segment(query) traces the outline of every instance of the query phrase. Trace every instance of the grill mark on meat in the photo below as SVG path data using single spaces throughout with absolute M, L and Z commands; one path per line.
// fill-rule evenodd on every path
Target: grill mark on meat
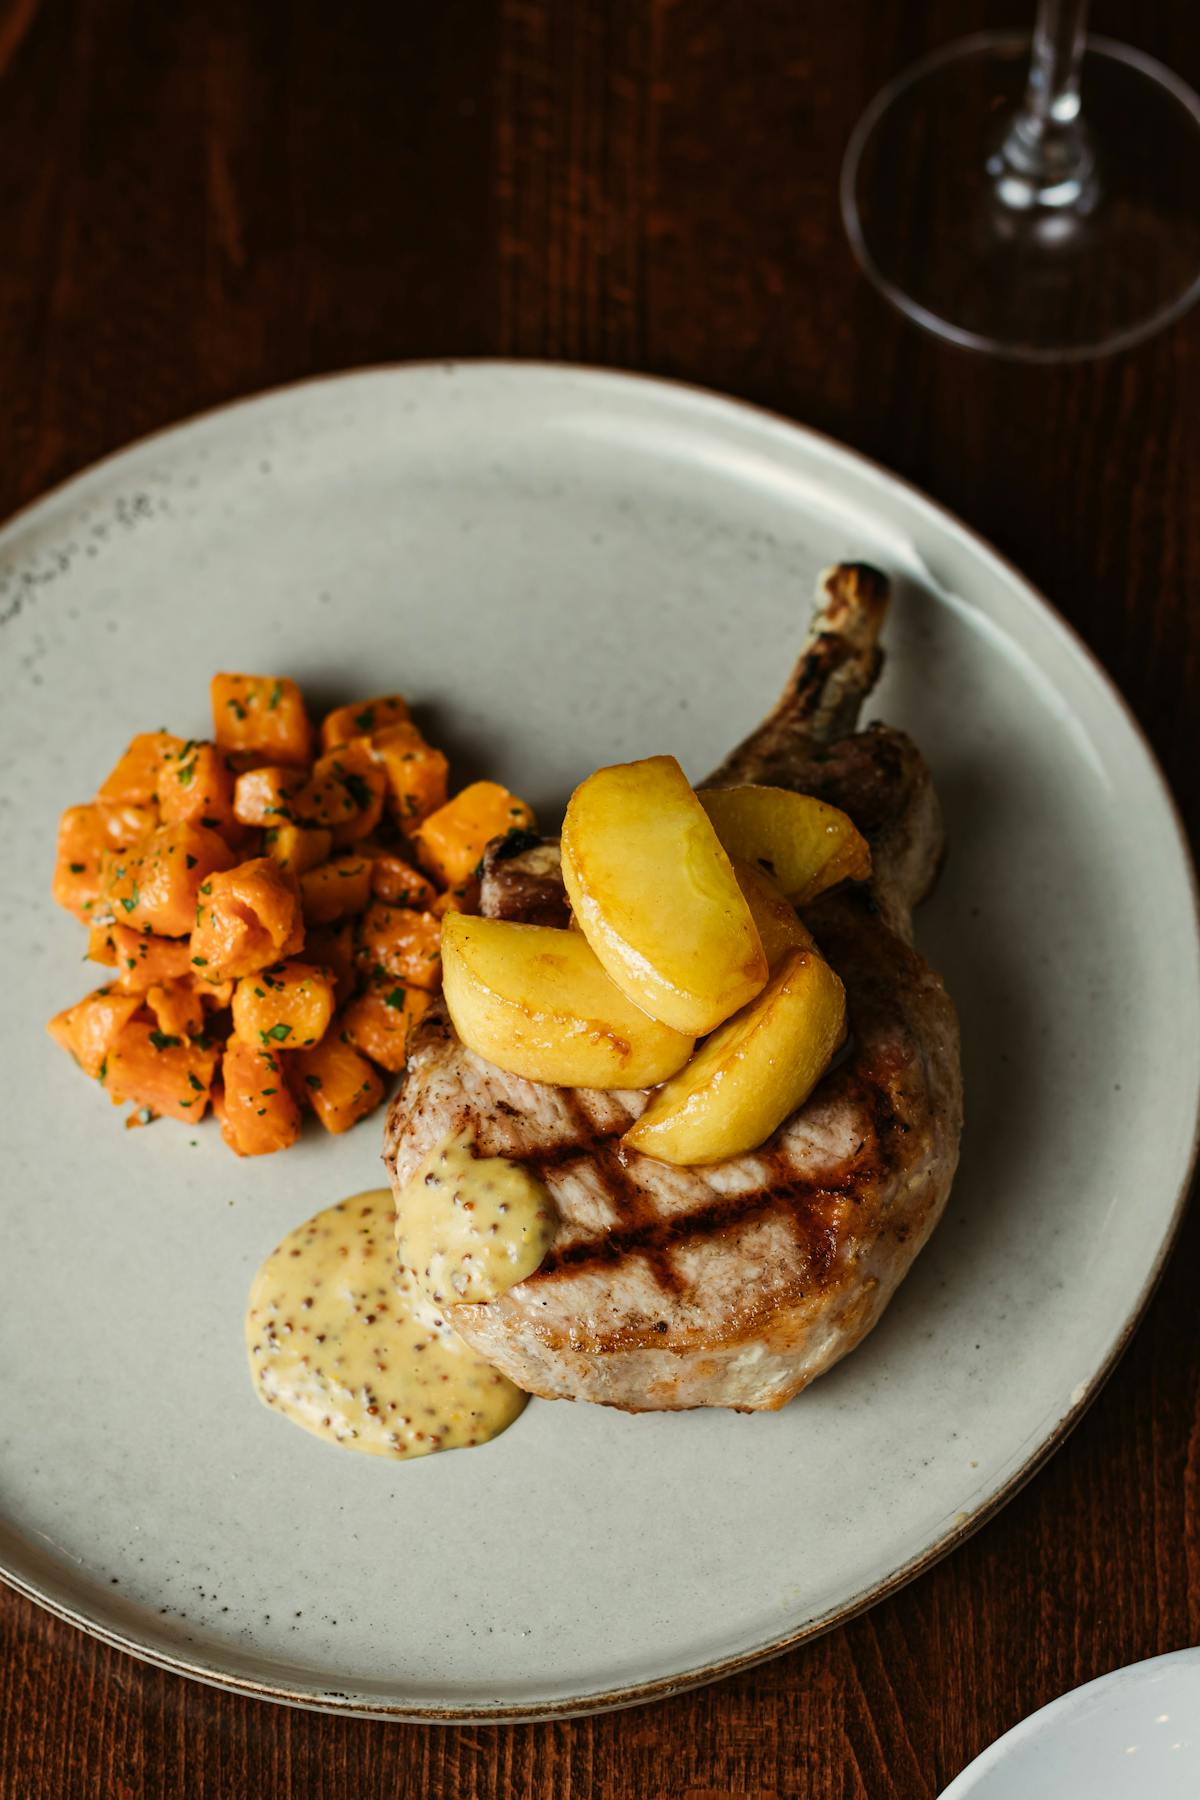
M 657 1285 L 667 1294 L 680 1294 L 683 1284 L 674 1263 L 669 1243 L 656 1239 L 652 1229 L 658 1222 L 651 1199 L 630 1176 L 621 1158 L 621 1152 L 614 1140 L 615 1133 L 605 1132 L 595 1120 L 582 1092 L 578 1090 L 564 1090 L 561 1095 L 563 1107 L 577 1132 L 579 1143 L 587 1146 L 583 1152 L 593 1164 L 606 1195 L 621 1221 L 619 1232 L 627 1237 L 640 1231 L 647 1234 L 638 1249 Z
M 782 1205 L 788 1212 L 793 1233 L 819 1283 L 830 1272 L 836 1258 L 837 1234 L 820 1208 L 838 1202 L 861 1205 L 868 1194 L 884 1188 L 901 1160 L 894 1137 L 908 1132 L 884 1083 L 862 1068 L 843 1069 L 846 1102 L 864 1107 L 870 1127 L 840 1179 L 822 1179 L 799 1174 L 786 1149 L 767 1147 L 757 1153 L 767 1172 L 763 1181 L 752 1189 L 714 1197 L 707 1205 L 664 1217 L 652 1210 L 610 1146 L 596 1141 L 574 1154 L 590 1157 L 601 1171 L 607 1193 L 621 1212 L 622 1222 L 597 1236 L 552 1249 L 529 1283 L 536 1284 L 633 1255 L 643 1257 L 661 1286 L 671 1293 L 684 1291 L 674 1252 L 752 1222 L 756 1216 Z

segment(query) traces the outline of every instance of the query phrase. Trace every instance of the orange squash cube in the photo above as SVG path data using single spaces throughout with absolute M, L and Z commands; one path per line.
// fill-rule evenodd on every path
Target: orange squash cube
M 440 921 L 432 913 L 375 902 L 357 926 L 356 961 L 373 986 L 410 985 L 430 990 L 437 990 L 441 984 Z
M 205 1046 L 136 1019 L 126 1024 L 109 1051 L 99 1077 L 115 1105 L 129 1100 L 152 1116 L 167 1115 L 189 1123 L 202 1117 L 208 1104 L 219 1053 L 216 1045 Z
M 299 876 L 328 859 L 333 845 L 332 832 L 325 828 L 298 825 L 287 821 L 268 826 L 264 833 L 263 851 L 283 868 Z
M 313 1049 L 295 1052 L 291 1061 L 299 1079 L 300 1091 L 326 1130 L 337 1135 L 346 1131 L 378 1106 L 384 1096 L 384 1084 L 377 1070 L 354 1046 L 342 1040 L 339 1029 L 335 1026 Z
M 352 1001 L 342 1015 L 341 1024 L 344 1035 L 354 1046 L 387 1071 L 395 1073 L 403 1069 L 406 1063 L 408 1039 L 412 1028 L 432 1002 L 432 994 L 419 988 L 394 986 L 387 990 L 373 990 Z
M 103 882 L 103 864 L 110 847 L 104 820 L 99 808 L 93 804 L 68 807 L 61 816 L 51 894 L 57 903 L 73 913 L 81 922 L 88 923 L 100 899 Z
M 204 1011 L 199 993 L 189 978 L 152 985 L 146 992 L 145 1001 L 162 1033 L 182 1037 L 198 1036 L 203 1032 L 205 1022 Z
M 368 740 L 360 737 L 340 746 L 316 762 L 313 772 L 314 787 L 327 779 L 337 781 L 348 795 L 354 809 L 351 815 L 340 820 L 331 820 L 335 846 L 342 847 L 352 845 L 375 829 L 381 819 L 388 790 L 386 774 L 374 757 Z
M 406 860 L 395 852 L 383 849 L 371 852 L 371 890 L 374 897 L 391 904 L 431 910 L 436 907 L 438 896 L 432 884 Z
M 260 756 L 264 762 L 304 765 L 312 759 L 312 732 L 299 687 L 288 678 L 219 672 L 211 680 L 211 698 L 216 742 L 223 750 Z
M 220 872 L 200 884 L 190 942 L 191 964 L 210 982 L 252 974 L 302 950 L 305 939 L 297 879 L 268 858 L 256 858 Z
M 145 928 L 164 937 L 185 936 L 193 926 L 199 889 L 214 872 L 228 870 L 234 859 L 231 850 L 216 832 L 191 824 L 159 826 L 129 850 L 106 855 L 104 899 L 116 922 Z
M 115 923 L 94 927 L 88 937 L 88 959 L 114 966 L 117 971 L 115 983 L 124 993 L 143 993 L 155 984 L 188 979 L 192 973 L 187 939 L 167 938 Z
M 444 888 L 453 888 L 472 879 L 489 842 L 514 830 L 531 830 L 536 823 L 532 808 L 500 784 L 482 780 L 467 787 L 421 823 L 413 834 L 420 862 Z
M 234 775 L 216 744 L 186 740 L 176 752 L 164 758 L 158 785 L 158 804 L 163 823 L 193 823 L 227 835 L 236 824 L 234 809 Z
M 121 1033 L 141 1004 L 141 996 L 118 993 L 109 987 L 102 987 L 50 1020 L 47 1029 L 56 1042 L 70 1053 L 89 1077 L 99 1078 L 107 1056 Z
M 437 918 L 441 919 L 449 912 L 459 912 L 467 914 L 474 914 L 478 912 L 480 897 L 480 882 L 474 878 L 456 887 L 439 894 L 431 904 L 430 909 Z
M 293 802 L 307 784 L 307 773 L 302 769 L 280 765 L 264 765 L 238 775 L 234 784 L 233 812 L 237 820 L 244 825 L 273 827 L 282 821 L 294 821 Z
M 354 923 L 348 919 L 338 925 L 317 927 L 306 931 L 306 958 L 318 967 L 328 970 L 335 982 L 335 1004 L 342 1007 L 355 991 L 358 971 L 355 960 Z
M 109 849 L 125 849 L 136 843 L 161 822 L 158 805 L 151 803 L 116 802 L 98 801 L 94 803 L 103 825 Z
M 335 978 L 332 972 L 304 962 L 284 961 L 239 980 L 232 1000 L 233 1034 L 251 1046 L 284 1049 L 309 1048 L 323 1037 L 333 1015 Z
M 183 740 L 167 732 L 146 732 L 135 736 L 118 762 L 97 791 L 97 800 L 112 803 L 153 804 L 158 802 L 160 780 L 165 759 L 176 755 L 183 747 Z
M 385 771 L 389 786 L 389 802 L 393 815 L 403 831 L 408 832 L 446 802 L 449 763 L 444 755 L 427 744 L 420 732 L 410 723 L 397 723 L 373 734 L 371 740 L 373 754 Z
M 326 715 L 321 725 L 321 745 L 325 753 L 358 737 L 370 737 L 376 732 L 397 723 L 409 722 L 409 709 L 406 701 L 402 695 L 385 695 L 340 707 Z
M 363 911 L 369 902 L 371 889 L 371 862 L 365 855 L 345 854 L 303 873 L 300 877 L 304 917 L 306 924 L 321 925 Z
M 283 1073 L 278 1056 L 232 1037 L 225 1047 L 222 1062 L 222 1087 L 213 1103 L 220 1119 L 223 1139 L 238 1156 L 257 1156 L 288 1148 L 295 1142 L 301 1131 L 301 1113 Z

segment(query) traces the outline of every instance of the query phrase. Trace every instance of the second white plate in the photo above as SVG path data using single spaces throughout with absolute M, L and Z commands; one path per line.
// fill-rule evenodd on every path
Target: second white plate
M 0 726 L 0 989 L 5 995 L 0 1365 L 6 1369 L 0 1486 L 0 1563 L 9 1580 L 81 1625 L 165 1666 L 274 1699 L 405 1718 L 539 1716 L 648 1699 L 796 1643 L 910 1577 L 992 1510 L 1061 1438 L 1111 1364 L 1143 1306 L 1176 1220 L 1193 1144 L 1200 1044 L 1196 927 L 1187 857 L 1160 777 L 1121 704 L 1085 652 L 1023 581 L 958 524 L 895 480 L 818 437 L 695 391 L 569 369 L 472 365 L 373 371 L 282 392 L 200 420 L 114 458 L 15 520 L 0 537 L 0 603 L 7 686 Z M 854 1356 L 778 1416 L 642 1416 L 535 1402 L 515 1428 L 486 1449 L 397 1466 L 326 1449 L 259 1408 L 243 1367 L 239 1319 L 250 1274 L 284 1230 L 330 1200 L 378 1180 L 376 1127 L 239 1166 L 210 1127 L 128 1133 L 44 1034 L 44 1020 L 87 986 L 79 930 L 46 897 L 58 810 L 89 795 L 134 728 L 206 729 L 206 679 L 219 666 L 293 673 L 321 700 L 402 687 L 465 775 L 494 771 L 553 819 L 574 780 L 600 762 L 670 749 L 697 778 L 769 707 L 805 632 L 816 571 L 835 558 L 873 559 L 897 577 L 885 678 L 869 710 L 913 731 L 935 771 L 948 818 L 951 857 L 917 931 L 963 1014 L 968 1121 L 961 1172 L 944 1221 L 878 1331 Z

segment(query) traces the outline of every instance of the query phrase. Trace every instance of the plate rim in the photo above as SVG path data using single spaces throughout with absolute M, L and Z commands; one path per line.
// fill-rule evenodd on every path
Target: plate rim
M 539 1705 L 515 1703 L 492 1707 L 411 1705 L 348 1692 L 261 1681 L 144 1643 L 79 1607 L 67 1604 L 11 1566 L 0 1549 L 0 1582 L 86 1635 L 152 1666 L 227 1692 L 315 1712 L 419 1724 L 504 1724 L 581 1717 L 655 1702 L 740 1673 L 801 1647 L 901 1590 L 959 1547 L 998 1514 L 1057 1452 L 1101 1392 L 1146 1314 L 1179 1236 L 1200 1157 L 1200 1087 L 1194 1097 L 1190 1154 L 1152 1265 L 1106 1356 L 1052 1431 L 994 1494 L 908 1563 L 805 1625 L 756 1648 L 672 1675 Z M 1004 576 L 1030 608 L 1051 626 L 1121 714 L 1140 749 L 1174 835 L 1190 899 L 1194 933 L 1200 946 L 1200 881 L 1182 816 L 1153 746 L 1127 699 L 1081 634 L 1017 566 L 953 512 L 880 462 L 830 435 L 768 407 L 677 378 L 592 364 L 484 356 L 427 358 L 349 366 L 233 398 L 139 436 L 75 471 L 0 521 L 0 548 L 75 489 L 97 482 L 116 465 L 157 444 L 224 417 L 337 383 L 426 371 L 579 380 L 600 389 L 649 390 L 819 446 L 835 462 L 859 468 L 888 485 Z
M 1118 1666 L 1058 1694 L 1020 1719 L 990 1743 L 939 1792 L 938 1800 L 969 1800 L 976 1787 L 978 1777 L 990 1775 L 1003 1761 L 1006 1747 L 1033 1737 L 1047 1723 L 1049 1715 L 1064 1713 L 1070 1705 L 1104 1687 L 1117 1686 L 1165 1665 L 1200 1664 L 1200 1647 L 1186 1646 Z

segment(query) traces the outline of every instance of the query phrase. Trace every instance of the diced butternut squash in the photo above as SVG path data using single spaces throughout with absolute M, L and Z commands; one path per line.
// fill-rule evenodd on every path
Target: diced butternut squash
M 334 1026 L 314 1048 L 293 1053 L 292 1064 L 299 1078 L 302 1092 L 326 1130 L 336 1134 L 346 1131 L 378 1106 L 384 1096 L 384 1083 L 372 1063 L 340 1035 L 340 1022 L 335 1021 Z
M 268 826 L 264 833 L 263 851 L 283 868 L 298 876 L 326 861 L 330 856 L 333 840 L 331 832 L 327 828 L 302 826 L 287 821 Z
M 746 785 L 735 788 L 701 790 L 698 797 L 728 855 L 762 868 L 795 905 L 805 905 L 826 889 L 845 879 L 868 880 L 872 868 L 869 847 L 848 816 L 837 808 L 807 795 L 775 787 Z
M 412 1028 L 431 1004 L 432 996 L 426 991 L 415 987 L 404 988 L 397 985 L 389 989 L 372 990 L 352 1001 L 341 1016 L 341 1029 L 349 1042 L 388 1072 L 398 1072 L 405 1067 L 408 1039 Z
M 103 897 L 117 922 L 144 928 L 163 936 L 183 936 L 193 928 L 199 889 L 217 871 L 229 870 L 234 855 L 218 833 L 192 824 L 160 826 L 127 851 L 109 853 L 105 861 L 106 883 Z
M 94 927 L 89 936 L 88 956 L 92 960 L 108 964 L 116 969 L 115 983 L 125 993 L 144 993 L 154 984 L 188 978 L 192 974 L 188 939 L 167 938 L 114 923 L 107 926 Z
M 239 981 L 232 1001 L 233 1033 L 252 1047 L 309 1048 L 323 1037 L 333 1013 L 335 980 L 332 972 L 302 962 L 288 961 L 273 965 Z
M 110 848 L 104 820 L 99 808 L 93 804 L 68 807 L 61 816 L 52 884 L 53 899 L 83 922 L 88 923 L 101 897 L 104 859 Z
M 200 886 L 190 944 L 192 964 L 210 981 L 248 975 L 301 951 L 305 939 L 297 879 L 268 858 L 256 858 L 214 875 Z
M 687 1166 L 721 1161 L 757 1148 L 807 1099 L 845 1035 L 845 993 L 839 978 L 815 949 L 789 950 L 764 991 L 706 1040 L 688 1065 L 658 1091 L 623 1140 L 633 1148 L 662 1161 Z
M 375 902 L 358 925 L 356 959 L 365 976 L 376 986 L 400 984 L 435 990 L 441 985 L 441 922 L 430 913 Z
M 294 822 L 293 801 L 306 785 L 307 775 L 303 769 L 278 765 L 264 765 L 238 775 L 235 782 L 233 805 L 234 814 L 238 821 L 247 826 L 274 826 L 281 822 Z
M 214 743 L 186 740 L 175 753 L 164 757 L 158 785 L 158 804 L 163 823 L 193 823 L 226 835 L 236 826 L 234 811 L 234 776 L 222 753 Z M 235 834 L 233 842 L 240 842 L 244 834 Z
M 125 849 L 136 843 L 160 823 L 160 813 L 157 804 L 145 803 L 96 801 L 94 806 L 101 817 L 109 849 Z
M 769 969 L 773 972 L 788 951 L 797 948 L 816 949 L 815 942 L 799 918 L 794 906 L 765 872 L 758 866 L 735 860 L 733 864 L 735 876 L 748 905 L 767 959 Z
M 145 996 L 145 1003 L 153 1014 L 160 1031 L 169 1035 L 188 1037 L 200 1035 L 204 1031 L 205 1018 L 200 996 L 191 980 L 186 979 L 151 985 Z
M 338 708 L 326 715 L 321 726 L 322 751 L 327 752 L 357 737 L 367 736 L 395 724 L 409 722 L 409 709 L 403 695 L 386 695 Z
M 298 685 L 285 677 L 261 676 L 220 672 L 211 679 L 211 696 L 215 737 L 219 746 L 228 752 L 260 754 L 264 762 L 304 765 L 312 759 L 312 731 Z
M 349 796 L 354 810 L 349 817 L 331 822 L 335 845 L 339 848 L 354 844 L 374 830 L 382 817 L 388 786 L 387 774 L 374 757 L 367 738 L 357 738 L 336 748 L 316 763 L 313 772 L 314 788 L 328 778 L 337 781 Z
M 418 729 L 410 723 L 396 723 L 372 734 L 372 750 L 387 774 L 391 811 L 402 830 L 408 832 L 445 803 L 447 795 L 448 763 L 444 755 L 427 744 Z
M 51 1036 L 73 1056 L 83 1070 L 93 1078 L 99 1078 L 106 1058 L 120 1034 L 141 1004 L 141 996 L 122 994 L 107 986 L 97 990 L 49 1021 L 48 1030 Z
M 167 756 L 174 757 L 183 748 L 183 740 L 167 732 L 147 732 L 135 736 L 118 762 L 97 791 L 97 799 L 104 802 L 141 804 L 158 803 L 160 776 Z
M 315 965 L 329 970 L 335 980 L 335 1001 L 337 1006 L 342 1007 L 353 994 L 357 985 L 358 969 L 355 960 L 355 928 L 353 920 L 348 919 L 337 925 L 315 927 L 306 931 L 305 957 Z
M 426 877 L 393 850 L 367 851 L 371 858 L 371 890 L 375 898 L 391 904 L 429 910 L 433 909 L 438 899 L 436 890 Z
M 345 854 L 303 873 L 300 878 L 305 923 L 313 925 L 322 925 L 363 911 L 369 903 L 371 892 L 371 863 L 366 856 L 359 854 Z
M 614 985 L 580 932 L 449 913 L 444 922 L 444 986 L 447 1005 L 460 1038 L 468 1047 L 501 1068 L 531 1080 L 567 1086 L 630 1088 L 653 1085 L 676 1073 L 688 1059 L 694 1040 L 652 1020 Z
M 278 1056 L 233 1037 L 227 1042 L 222 1059 L 222 1087 L 216 1104 L 225 1143 L 239 1156 L 257 1156 L 288 1148 L 295 1142 L 301 1131 L 301 1113 L 283 1073 Z
M 570 903 L 583 933 L 612 979 L 634 1003 L 676 1030 L 700 1037 L 722 1022 L 764 987 L 769 968 L 755 926 L 723 847 L 675 758 L 658 756 L 601 769 L 579 784 L 568 803 L 562 833 L 562 871 Z
M 428 909 L 436 916 L 443 919 L 447 912 L 458 912 L 468 914 L 478 913 L 481 889 L 479 881 L 471 880 L 437 896 Z
M 514 830 L 530 830 L 536 822 L 531 808 L 499 783 L 480 781 L 467 787 L 423 821 L 413 833 L 420 862 L 443 887 L 452 888 L 471 879 L 489 842 Z
M 115 1105 L 129 1100 L 153 1116 L 167 1115 L 188 1123 L 200 1119 L 206 1110 L 219 1055 L 216 1045 L 203 1045 L 135 1019 L 125 1025 L 109 1051 L 100 1078 Z

